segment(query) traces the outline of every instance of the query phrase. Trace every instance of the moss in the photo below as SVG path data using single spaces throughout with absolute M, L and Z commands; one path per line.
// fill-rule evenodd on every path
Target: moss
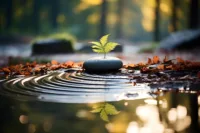
M 72 45 L 76 42 L 76 38 L 72 35 L 68 33 L 64 32 L 62 33 L 55 33 L 45 36 L 39 36 L 32 40 L 31 43 L 31 44 L 35 44 L 34 43 L 45 39 L 49 39 L 62 40 L 70 41 Z
M 150 53 L 154 52 L 154 51 L 159 45 L 159 43 L 158 42 L 154 42 L 152 43 L 148 46 L 141 48 L 138 53 Z

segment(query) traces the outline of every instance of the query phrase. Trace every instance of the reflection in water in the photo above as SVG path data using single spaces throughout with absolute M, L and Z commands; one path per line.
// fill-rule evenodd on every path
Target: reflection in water
M 156 101 L 158 100 L 152 99 L 145 99 L 144 102 L 151 105 L 157 105 L 158 101 L 159 103 L 159 104 L 163 104 L 163 101 L 162 100 Z
M 180 93 L 168 92 L 162 95 L 152 98 L 148 98 L 132 100 L 124 100 L 115 102 L 103 103 L 88 103 L 84 104 L 76 103 L 69 103 L 65 104 L 63 103 L 33 102 L 25 102 L 13 100 L 6 98 L 1 97 L 0 108 L 0 113 L 3 114 L 0 118 L 1 123 L 0 133 L 47 133 L 45 132 L 54 133 L 52 132 L 61 133 L 67 133 L 65 132 L 74 133 L 180 133 L 196 133 L 200 132 L 198 120 L 200 117 L 198 113 L 200 114 L 200 109 L 198 103 L 199 97 L 195 94 L 188 94 Z M 101 111 L 107 114 L 109 120 L 108 122 L 104 121 L 105 117 L 102 121 L 102 116 Z M 116 115 L 109 115 L 114 114 Z
M 20 123 L 25 124 L 27 124 L 29 120 L 28 117 L 29 116 L 24 115 L 20 115 L 19 119 Z
M 97 104 L 93 106 L 93 110 L 90 112 L 95 113 L 99 113 L 102 120 L 107 121 L 108 123 L 109 119 L 109 115 L 116 115 L 120 112 L 118 111 L 117 110 L 114 105 L 107 103 L 100 103 L 102 104 Z
M 33 124 L 29 124 L 28 127 L 28 133 L 35 133 L 36 131 L 36 126 Z

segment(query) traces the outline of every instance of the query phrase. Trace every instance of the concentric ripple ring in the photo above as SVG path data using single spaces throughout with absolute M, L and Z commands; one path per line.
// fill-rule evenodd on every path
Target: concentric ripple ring
M 41 76 L 19 77 L 6 80 L 0 82 L 0 95 L 1 95 L 25 101 L 33 101 L 35 100 L 51 102 L 72 103 L 89 103 L 109 101 L 127 100 L 131 99 L 135 99 L 149 96 L 148 93 L 150 91 L 150 87 L 144 84 L 139 84 L 135 85 L 129 80 L 128 76 L 110 75 L 101 75 L 85 73 L 71 72 L 62 72 L 54 72 Z

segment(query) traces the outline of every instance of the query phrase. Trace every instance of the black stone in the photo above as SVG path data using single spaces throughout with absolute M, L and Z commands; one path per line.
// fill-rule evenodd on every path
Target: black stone
M 55 39 L 43 39 L 45 40 L 37 41 L 34 43 L 33 42 L 32 51 L 32 55 L 36 55 L 51 54 L 61 54 L 74 53 L 74 48 L 73 50 L 72 42 L 67 40 Z
M 104 72 L 115 71 L 119 70 L 122 66 L 123 64 L 121 60 L 115 57 L 108 57 L 105 59 L 102 57 L 96 57 L 92 58 L 84 62 L 83 67 L 86 71 L 91 72 Z
M 181 31 L 173 33 L 168 37 L 160 42 L 160 46 L 159 49 L 168 51 L 173 50 L 190 50 L 198 48 L 198 49 L 200 48 L 199 44 L 200 40 L 200 30 L 183 30 L 185 31 Z

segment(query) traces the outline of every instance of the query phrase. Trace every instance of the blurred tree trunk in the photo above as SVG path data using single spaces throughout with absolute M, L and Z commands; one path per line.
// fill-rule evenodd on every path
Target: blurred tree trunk
M 156 42 L 160 40 L 160 36 L 159 38 L 160 33 L 159 29 L 160 19 L 160 13 L 159 9 L 160 5 L 160 0 L 156 0 L 155 14 L 154 30 L 154 41 L 156 41 Z
M 102 0 L 101 10 L 101 14 L 100 27 L 100 36 L 102 36 L 106 34 L 106 22 L 107 8 L 107 0 Z
M 190 0 L 190 8 L 189 23 L 189 28 L 193 29 L 198 28 L 199 20 L 199 13 L 198 8 L 199 4 L 199 0 Z
M 40 8 L 39 3 L 40 5 L 39 1 L 41 0 L 34 0 L 33 3 L 33 13 L 32 11 L 33 15 L 32 13 L 32 18 L 33 28 L 36 35 L 39 31 L 39 17 L 40 13 L 39 15 Z
M 125 1 L 123 0 L 118 0 L 118 13 L 117 11 L 118 15 L 118 20 L 116 28 L 116 37 L 119 38 L 123 38 L 123 27 L 122 29 L 123 23 L 123 12 L 125 4 Z
M 11 28 L 13 15 L 13 0 L 6 0 L 7 4 L 6 2 L 6 16 L 7 20 L 6 18 L 6 23 L 5 28 L 8 30 Z
M 172 0 L 172 21 L 171 19 L 172 23 L 172 29 L 173 33 L 175 31 L 177 31 L 177 4 L 178 6 L 177 0 Z
M 190 94 L 189 102 L 190 108 L 191 122 L 190 129 L 191 127 L 192 132 L 199 131 L 198 118 L 198 95 L 196 94 Z
M 53 29 L 56 29 L 58 27 L 57 18 L 57 17 L 59 13 L 59 6 L 60 0 L 51 0 L 51 20 Z

